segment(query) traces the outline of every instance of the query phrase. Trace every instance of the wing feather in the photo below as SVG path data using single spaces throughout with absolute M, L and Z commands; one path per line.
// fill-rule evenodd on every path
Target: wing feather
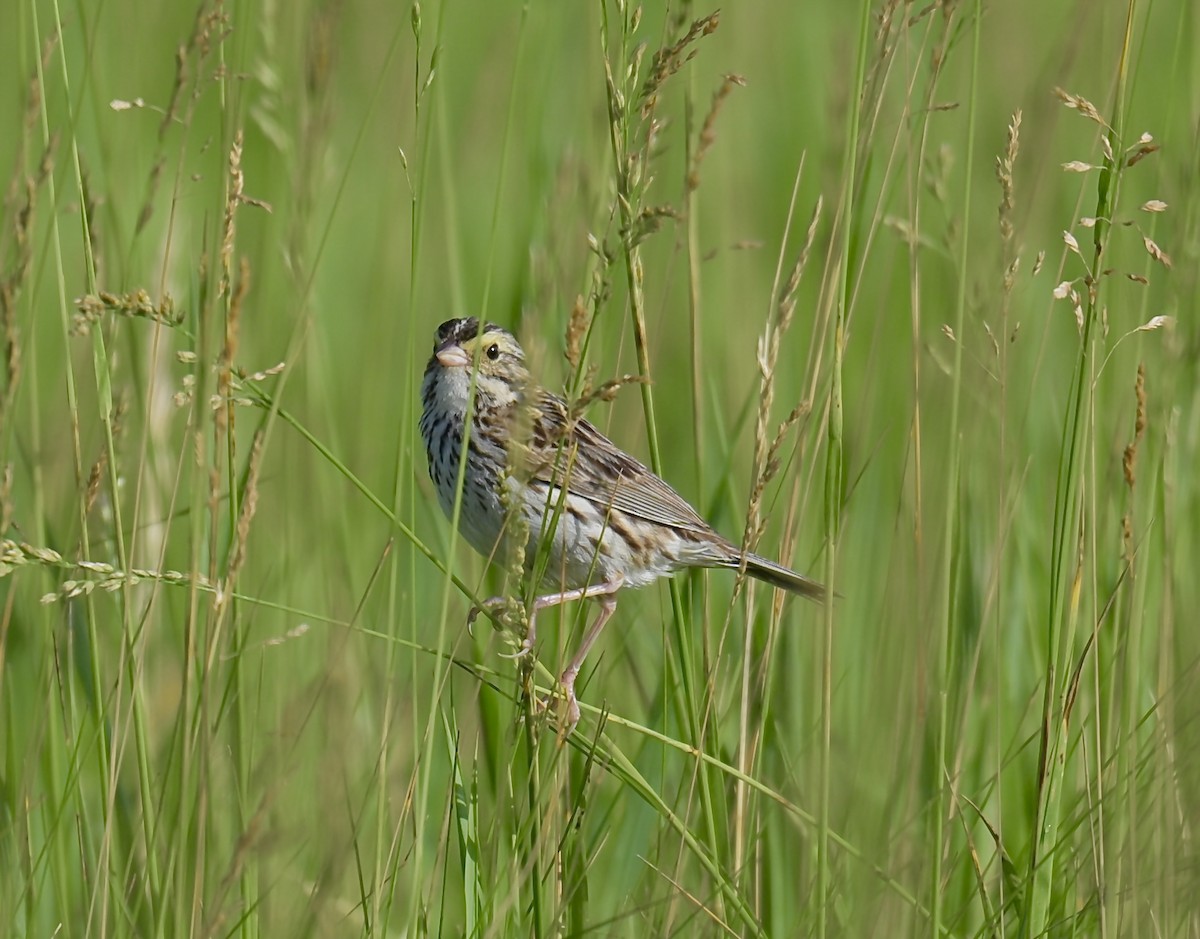
M 638 460 L 621 450 L 592 423 L 579 418 L 568 426 L 568 411 L 564 399 L 542 390 L 532 419 L 530 478 L 554 485 L 593 502 L 603 509 L 611 508 L 643 520 L 701 534 L 713 534 L 712 529 L 696 511 L 669 485 Z

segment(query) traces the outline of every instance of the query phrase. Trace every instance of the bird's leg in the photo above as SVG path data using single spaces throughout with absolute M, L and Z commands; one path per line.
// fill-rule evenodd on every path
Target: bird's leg
M 579 671 L 588 653 L 616 609 L 617 601 L 613 594 L 621 584 L 617 583 L 612 590 L 601 594 L 592 594 L 599 597 L 601 609 L 596 619 L 585 635 L 579 648 L 560 677 L 560 683 L 566 695 L 567 707 L 567 721 L 565 730 L 569 733 L 580 720 L 580 712 L 574 688 Z
M 529 616 L 527 631 L 519 649 L 509 658 L 520 658 L 531 651 L 536 640 L 536 616 L 542 610 L 576 600 L 611 595 L 621 588 L 624 582 L 623 577 L 618 577 L 614 581 L 590 585 L 539 597 L 534 600 Z
M 612 595 L 624 585 L 624 577 L 617 577 L 612 581 L 541 596 L 535 599 L 530 610 L 526 634 L 516 652 L 504 657 L 516 659 L 523 657 L 531 651 L 536 641 L 536 616 L 542 610 L 576 600 Z M 479 613 L 485 611 L 490 612 L 508 602 L 507 598 L 498 596 L 488 599 L 480 606 L 472 607 L 468 617 L 468 626 L 472 623 Z

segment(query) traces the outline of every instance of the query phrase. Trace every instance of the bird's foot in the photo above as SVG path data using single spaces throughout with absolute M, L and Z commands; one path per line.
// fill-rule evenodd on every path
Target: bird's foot
M 530 613 L 529 619 L 525 635 L 516 651 L 511 653 L 499 653 L 500 657 L 512 660 L 518 660 L 528 655 L 532 650 L 536 641 L 537 635 L 535 621 L 536 610 Z
M 511 597 L 497 596 L 486 600 L 481 604 L 472 606 L 468 612 L 467 623 L 468 633 L 474 637 L 473 624 L 480 614 L 485 613 L 492 619 L 498 629 L 502 630 L 523 611 L 522 605 Z M 536 640 L 535 610 L 530 614 L 525 633 L 516 651 L 512 653 L 499 653 L 502 658 L 517 660 L 531 653 Z
M 531 652 L 533 645 L 533 640 L 528 634 L 521 642 L 516 651 L 509 653 L 496 653 L 500 658 L 508 660 L 519 660 L 525 657 Z
M 481 614 L 486 614 L 493 622 L 496 629 L 500 630 L 504 628 L 514 602 L 509 597 L 501 596 L 495 596 L 485 600 L 481 603 L 471 607 L 468 613 L 466 623 L 469 634 L 474 637 L 474 623 Z
M 565 720 L 560 726 L 560 731 L 564 737 L 571 733 L 580 720 L 581 714 L 574 686 L 577 672 L 569 670 L 561 676 L 559 683 L 565 702 Z M 540 708 L 550 712 L 554 702 L 555 693 L 552 691 L 550 695 L 540 700 Z

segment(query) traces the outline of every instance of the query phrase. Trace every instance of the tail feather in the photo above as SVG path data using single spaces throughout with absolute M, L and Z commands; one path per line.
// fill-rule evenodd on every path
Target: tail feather
M 746 559 L 746 570 L 748 574 L 771 585 L 800 595 L 813 600 L 823 601 L 829 592 L 824 585 L 782 565 L 755 554 L 747 554 Z M 735 567 L 739 566 L 739 561 L 735 559 L 730 566 Z

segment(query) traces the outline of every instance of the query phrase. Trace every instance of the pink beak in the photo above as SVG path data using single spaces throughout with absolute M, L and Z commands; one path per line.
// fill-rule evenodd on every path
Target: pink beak
M 472 359 L 459 344 L 451 341 L 444 344 L 435 351 L 435 357 L 440 365 L 447 368 L 468 367 L 472 366 Z

